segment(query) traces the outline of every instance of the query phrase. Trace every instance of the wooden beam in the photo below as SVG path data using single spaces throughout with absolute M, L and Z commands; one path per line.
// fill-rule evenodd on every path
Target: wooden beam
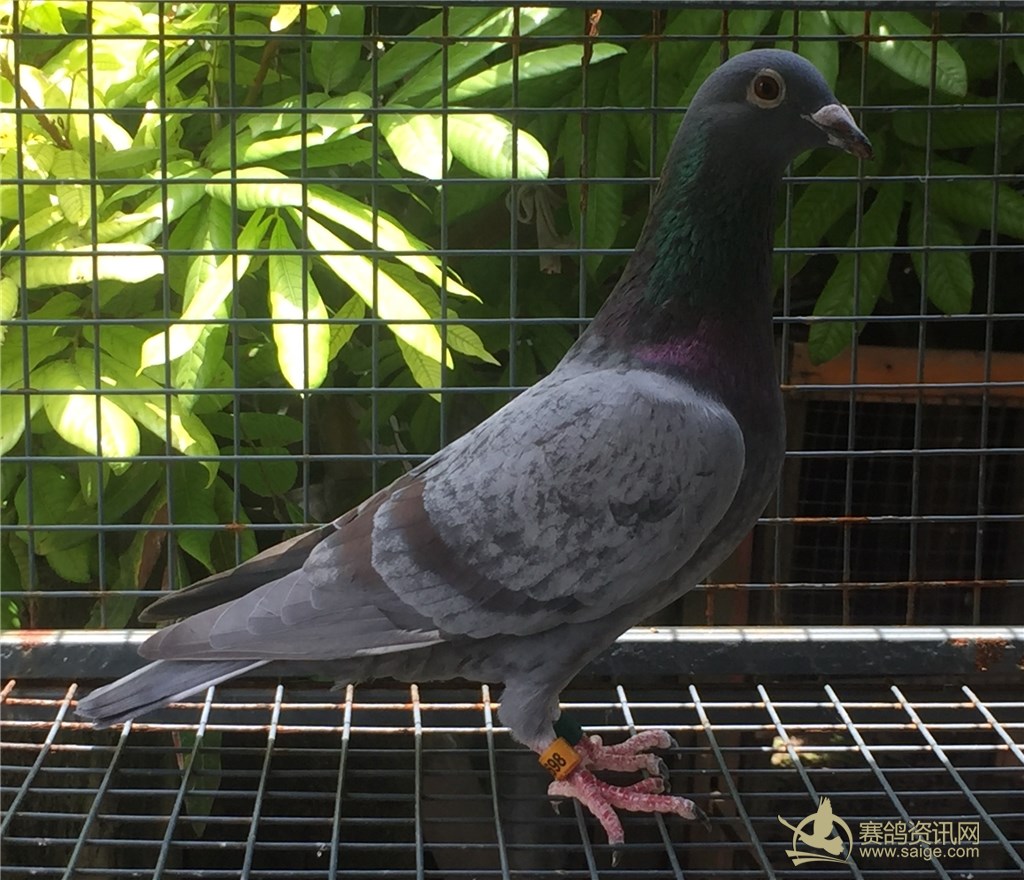
M 917 400 L 919 395 L 929 402 L 962 402 L 977 403 L 984 394 L 1003 405 L 1024 406 L 1024 354 L 1011 352 L 993 352 L 989 359 L 989 371 L 986 377 L 984 352 L 931 349 L 925 350 L 921 380 L 918 380 L 918 350 L 909 348 L 869 346 L 858 346 L 856 374 L 852 375 L 851 358 L 836 358 L 824 364 L 812 363 L 806 343 L 793 343 L 790 357 L 790 383 L 782 386 L 784 392 L 791 394 L 813 394 L 818 397 L 845 399 L 852 388 L 858 400 L 888 402 Z

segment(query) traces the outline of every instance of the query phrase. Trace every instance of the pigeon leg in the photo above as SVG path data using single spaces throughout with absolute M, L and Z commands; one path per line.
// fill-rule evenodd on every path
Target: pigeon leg
M 665 730 L 644 730 L 621 743 L 605 746 L 600 736 L 594 735 L 585 736 L 575 745 L 585 766 L 592 770 L 604 770 L 622 772 L 634 772 L 644 770 L 665 780 L 667 789 L 668 772 L 664 761 L 658 756 L 650 753 L 650 749 L 668 749 L 675 745 L 674 739 Z
M 610 844 L 614 847 L 623 843 L 624 833 L 615 809 L 633 812 L 670 813 L 707 824 L 707 816 L 693 802 L 685 798 L 667 795 L 667 768 L 663 760 L 646 750 L 670 748 L 674 743 L 672 737 L 663 730 L 643 731 L 620 744 L 605 746 L 599 736 L 583 736 L 574 747 L 580 758 L 580 764 L 563 778 L 554 780 L 548 787 L 549 797 L 574 797 L 595 816 L 605 830 Z M 620 786 L 604 782 L 593 775 L 592 770 L 627 771 L 645 770 L 653 774 L 630 785 Z
M 691 820 L 707 820 L 702 811 L 691 800 L 662 794 L 665 785 L 659 776 L 650 776 L 628 786 L 616 786 L 597 779 L 590 771 L 579 766 L 563 780 L 552 781 L 547 790 L 550 797 L 574 797 L 595 816 L 605 830 L 609 843 L 615 848 L 624 842 L 623 827 L 615 811 L 619 809 L 633 812 L 672 813 Z

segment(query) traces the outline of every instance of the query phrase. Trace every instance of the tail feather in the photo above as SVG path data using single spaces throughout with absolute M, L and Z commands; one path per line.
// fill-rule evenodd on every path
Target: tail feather
M 78 702 L 76 710 L 77 715 L 102 727 L 126 721 L 260 667 L 269 660 L 241 660 L 193 661 L 183 660 L 158 660 L 112 683 L 95 690 Z

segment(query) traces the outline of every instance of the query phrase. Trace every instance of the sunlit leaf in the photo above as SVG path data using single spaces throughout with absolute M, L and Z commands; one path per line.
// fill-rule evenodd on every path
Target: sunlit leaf
M 393 218 L 381 211 L 377 212 L 375 226 L 372 208 L 353 198 L 324 186 L 311 185 L 308 192 L 308 204 L 310 209 L 348 229 L 369 243 L 394 252 L 397 259 L 439 287 L 444 286 L 449 294 L 479 301 L 479 297 L 463 285 L 451 270 L 444 272 L 439 258 L 430 254 L 428 245 L 408 232 Z M 418 251 L 427 253 L 401 253 Z
M 443 148 L 442 116 L 417 112 L 412 108 L 407 108 L 413 111 L 407 114 L 387 114 L 380 117 L 380 130 L 400 165 L 411 172 L 432 180 L 441 180 L 451 163 L 451 150 Z M 389 105 L 389 109 L 405 109 L 405 105 Z
M 117 396 L 118 405 L 140 425 L 162 441 L 168 441 L 173 448 L 186 455 L 200 458 L 219 455 L 217 444 L 202 420 L 182 407 L 176 394 L 167 394 L 163 387 L 147 376 L 135 373 L 135 368 L 104 352 L 101 361 L 101 374 L 116 387 L 138 389 L 139 394 L 122 394 Z M 90 369 L 94 353 L 83 349 L 75 354 L 79 369 Z M 209 476 L 209 485 L 213 483 L 219 466 L 217 461 L 201 461 Z
M 521 84 L 531 80 L 553 75 L 568 70 L 578 70 L 583 60 L 583 47 L 577 43 L 540 49 L 520 55 L 517 61 L 509 60 L 500 62 L 449 87 L 447 100 L 452 104 L 485 94 L 496 89 L 506 87 L 513 81 L 513 73 Z M 594 43 L 591 47 L 591 55 L 587 64 L 592 66 L 627 51 L 624 47 L 609 43 Z M 441 104 L 441 97 L 433 97 L 428 102 L 429 106 Z
M 504 41 L 491 42 L 482 39 L 462 42 L 450 42 L 445 56 L 436 53 L 391 96 L 391 101 L 408 102 L 422 95 L 436 93 L 443 73 L 450 82 L 495 50 L 505 45 Z M 545 23 L 554 20 L 567 10 L 547 7 L 507 7 L 500 9 L 478 24 L 458 33 L 458 36 L 477 37 L 503 37 L 511 35 L 518 24 L 519 37 L 526 36 Z
M 327 311 L 313 279 L 308 270 L 307 258 L 295 253 L 271 253 L 269 257 L 269 298 L 270 314 L 273 321 L 273 337 L 282 374 L 292 387 L 298 389 L 320 387 L 326 377 L 329 363 L 330 329 L 326 322 Z M 270 243 L 272 251 L 294 251 L 294 245 L 283 220 L 279 220 L 272 229 Z
M 349 342 L 359 325 L 354 322 L 365 317 L 366 311 L 366 306 L 363 300 L 357 295 L 349 298 L 336 312 L 332 317 L 330 327 L 330 335 L 329 358 L 332 362 L 340 350 Z M 354 323 L 345 323 L 350 320 Z
M 451 34 L 462 36 L 474 33 L 481 23 L 493 18 L 494 8 L 478 7 L 453 7 L 443 13 L 439 13 L 408 33 L 409 39 L 402 40 L 389 47 L 364 76 L 360 84 L 361 91 L 382 90 L 423 64 L 441 51 L 441 41 L 428 38 L 440 36 L 444 28 Z
M 428 323 L 406 323 L 410 321 L 429 321 L 429 315 L 409 293 L 384 272 L 376 271 L 373 262 L 367 257 L 351 253 L 351 248 L 326 228 L 307 216 L 305 226 L 310 244 L 319 252 L 319 256 L 337 276 L 362 298 L 371 309 L 376 305 L 377 314 L 383 319 L 394 334 L 425 355 L 438 361 L 444 356 L 448 367 L 452 366 L 451 355 L 442 352 L 440 337 L 435 326 Z
M 59 206 L 68 220 L 81 227 L 87 225 L 92 215 L 92 199 L 95 194 L 97 206 L 102 204 L 104 195 L 102 187 L 89 185 L 88 181 L 92 176 L 88 161 L 74 150 L 62 150 L 57 154 L 52 167 L 53 176 L 62 182 L 55 183 L 55 189 Z
M 50 423 L 58 434 L 69 443 L 92 455 L 125 459 L 138 454 L 140 447 L 140 436 L 135 421 L 118 405 L 117 398 L 100 394 L 98 408 L 96 390 L 93 378 L 85 375 L 72 363 L 62 361 L 46 365 L 33 373 L 33 383 L 42 391 L 60 391 L 65 393 L 43 395 L 43 406 Z M 114 472 L 121 472 L 131 465 L 129 461 L 111 462 Z M 101 383 L 113 388 L 116 383 L 101 377 Z
M 299 16 L 303 5 L 299 3 L 281 3 L 270 21 L 270 29 L 273 34 L 287 29 Z
M 261 239 L 267 223 L 260 212 L 256 212 L 249 219 L 238 238 L 239 253 L 222 255 L 215 270 L 205 276 L 201 285 L 181 315 L 181 323 L 175 322 L 168 331 L 155 334 L 148 339 L 142 348 L 140 370 L 178 358 L 194 346 L 204 329 L 202 323 L 190 323 L 215 320 L 221 306 L 233 292 L 237 281 L 245 274 L 251 260 L 251 253 L 245 253 L 255 249 Z
M 47 254 L 31 255 L 24 258 L 24 282 L 29 289 L 87 283 L 103 280 L 115 280 L 134 283 L 159 275 L 164 271 L 164 256 L 144 244 L 122 243 L 100 243 L 95 246 L 82 246 L 69 248 L 65 254 Z
M 448 116 L 448 143 L 453 155 L 470 169 L 484 177 L 498 179 L 514 178 L 525 179 L 543 179 L 548 176 L 549 160 L 546 150 L 534 137 L 521 128 L 516 131 L 506 119 L 490 114 L 460 114 Z

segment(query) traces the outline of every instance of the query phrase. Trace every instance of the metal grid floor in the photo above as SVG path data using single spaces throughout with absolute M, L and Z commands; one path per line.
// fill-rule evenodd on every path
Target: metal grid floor
M 74 702 L 90 685 L 7 682 L 3 690 L 3 877 L 292 878 L 577 878 L 874 877 L 1011 878 L 1024 873 L 1024 699 L 1018 689 L 986 681 L 807 681 L 758 684 L 700 682 L 669 688 L 606 686 L 567 690 L 563 704 L 589 729 L 615 741 L 637 727 L 668 727 L 680 744 L 667 756 L 674 791 L 693 796 L 711 815 L 711 830 L 672 819 L 625 815 L 627 843 L 616 868 L 595 824 L 568 805 L 555 815 L 545 797 L 546 778 L 529 752 L 516 746 L 496 722 L 496 706 L 487 687 L 328 690 L 269 683 L 261 688 L 220 688 L 201 699 L 174 705 L 143 722 L 98 732 L 74 720 Z M 815 810 L 824 795 L 857 836 L 850 862 L 793 866 L 786 852 L 794 842 L 778 816 L 795 825 Z M 959 829 L 937 853 L 901 854 L 898 836 L 919 823 L 932 831 Z M 866 846 L 875 838 L 896 848 L 871 855 Z

